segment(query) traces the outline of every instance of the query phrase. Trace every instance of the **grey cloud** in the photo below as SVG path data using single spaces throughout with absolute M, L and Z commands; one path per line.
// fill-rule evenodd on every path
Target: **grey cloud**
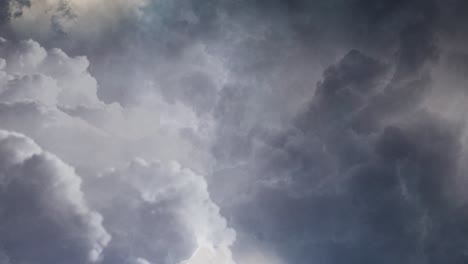
M 8 102 L 26 99 L 30 99 L 31 100 L 36 99 L 45 103 L 55 105 L 59 89 L 56 84 L 54 80 L 46 76 L 42 75 L 34 75 L 30 76 L 22 77 L 18 79 L 10 81 L 8 83 L 2 92 L 0 97 L 3 102 Z
M 205 74 L 201 72 L 195 72 L 187 76 L 181 78 L 178 83 L 172 85 L 168 84 L 161 87 L 161 91 L 169 101 L 174 102 L 179 100 L 192 106 L 194 110 L 197 114 L 203 114 L 208 113 L 215 107 L 217 91 L 216 84 Z
M 180 263 L 185 259 L 187 264 L 203 263 L 217 258 L 220 263 L 230 263 L 229 247 L 235 239 L 235 232 L 226 226 L 226 221 L 219 213 L 219 208 L 211 201 L 204 178 L 189 170 L 182 168 L 176 163 L 166 164 L 159 162 L 147 162 L 140 159 L 134 161 L 124 168 L 114 170 L 87 184 L 88 192 L 93 198 L 92 202 L 104 216 L 104 224 L 112 235 L 113 239 L 104 253 L 104 263 L 124 263 L 128 259 L 142 258 L 152 263 Z M 197 257 L 191 255 L 197 250 L 203 250 L 213 248 L 219 252 Z M 103 193 L 101 190 L 107 186 L 113 188 L 116 192 Z
M 289 263 L 309 263 L 313 261 L 324 263 L 372 263 L 376 262 L 435 263 L 445 258 L 462 264 L 464 243 L 444 244 L 438 245 L 436 241 L 446 241 L 450 227 L 443 217 L 464 218 L 464 212 L 456 206 L 459 202 L 449 194 L 458 175 L 460 148 L 460 133 L 446 128 L 455 126 L 424 114 L 424 102 L 436 87 L 432 87 L 430 69 L 438 57 L 439 15 L 433 2 L 405 1 L 374 6 L 382 11 L 376 12 L 370 2 L 361 5 L 340 6 L 345 9 L 351 7 L 362 14 L 366 31 L 359 33 L 355 23 L 341 24 L 340 38 L 349 36 L 344 45 L 361 46 L 379 59 L 374 59 L 355 50 L 348 53 L 337 64 L 326 69 L 321 82 L 315 87 L 314 96 L 292 124 L 277 128 L 254 105 L 273 102 L 254 99 L 262 88 L 260 78 L 254 83 L 257 87 L 228 87 L 221 90 L 229 96 L 221 96 L 214 114 L 218 115 L 218 141 L 213 152 L 221 168 L 213 175 L 211 191 L 237 232 L 239 237 L 234 250 L 237 257 L 247 250 L 242 244 L 249 243 L 260 245 L 278 253 Z M 259 72 L 244 64 L 239 68 L 261 76 L 280 63 L 258 64 Z M 309 4 L 295 3 L 302 7 L 278 11 L 294 20 L 293 14 L 302 12 Z M 260 62 L 270 56 L 251 57 L 240 62 Z M 440 140 L 440 153 L 428 146 Z M 264 42 L 259 47 L 268 49 L 270 45 Z M 454 230 L 464 229 L 464 224 L 459 224 Z M 282 97 L 284 103 L 294 97 Z M 292 30 L 301 30 L 304 24 L 297 27 Z M 302 32 L 303 41 L 309 41 Z M 360 37 L 354 40 L 350 33 Z M 276 12 L 268 8 L 261 11 Z M 382 37 L 380 30 L 389 36 Z M 409 10 L 418 11 L 418 16 Z
M 312 260 L 324 263 L 372 263 L 376 262 L 435 263 L 447 258 L 456 263 L 467 261 L 463 255 L 464 242 L 449 242 L 452 230 L 463 230 L 466 226 L 460 222 L 455 228 L 446 219 L 466 217 L 451 191 L 456 178 L 461 145 L 458 131 L 454 125 L 422 113 L 402 112 L 413 116 L 409 122 L 404 116 L 390 127 L 384 121 L 368 136 L 353 132 L 353 127 L 340 119 L 327 118 L 316 120 L 300 132 L 284 134 L 275 145 L 269 145 L 263 150 L 254 151 L 253 164 L 238 168 L 235 176 L 242 177 L 242 172 L 258 176 L 249 179 L 247 185 L 240 185 L 243 198 L 234 202 L 220 199 L 222 208 L 238 233 L 281 254 L 290 263 L 308 263 Z M 316 108 L 307 115 L 327 113 L 324 109 Z M 238 239 L 237 253 L 242 254 L 242 242 Z M 228 180 L 230 176 L 224 177 L 220 171 L 219 179 Z M 213 195 L 221 195 L 214 190 Z
M 173 263 L 196 264 L 211 261 L 228 264 L 233 263 L 230 248 L 235 238 L 235 232 L 227 226 L 226 221 L 220 214 L 217 205 L 211 200 L 204 177 L 188 169 L 183 168 L 176 162 L 169 163 L 170 156 L 183 160 L 182 156 L 186 154 L 195 165 L 199 160 L 193 157 L 192 148 L 182 132 L 190 129 L 189 123 L 193 123 L 193 138 L 199 122 L 194 113 L 176 105 L 169 105 L 160 98 L 152 98 L 150 106 L 123 107 L 117 104 L 106 104 L 97 98 L 97 83 L 87 71 L 89 63 L 85 57 L 70 57 L 59 49 L 46 50 L 34 41 L 10 42 L 3 39 L 0 53 L 4 58 L 0 72 L 3 78 L 0 87 L 0 117 L 2 128 L 22 132 L 35 139 L 43 148 L 58 154 L 63 159 L 74 165 L 83 174 L 84 192 L 79 196 L 88 199 L 92 208 L 99 211 L 103 218 L 93 219 L 105 228 L 113 238 L 111 242 L 104 240 L 102 247 L 97 247 L 92 258 L 103 263 L 146 263 Z M 69 244 L 63 254 L 59 251 L 46 253 L 44 257 L 54 261 L 67 257 L 76 259 L 77 263 L 87 263 L 78 253 L 85 251 L 83 244 Z M 15 240 L 15 248 L 31 239 L 31 247 L 41 239 L 42 233 L 28 237 L 27 233 Z M 120 169 L 120 165 L 138 155 L 151 159 L 157 157 L 164 161 L 149 163 L 140 158 Z M 12 198 L 7 204 L 12 208 L 21 204 Z M 9 259 L 18 258 L 19 250 L 6 255 Z M 35 175 L 35 168 L 24 172 L 25 176 Z M 101 192 L 102 188 L 113 188 L 116 192 Z M 47 212 L 48 208 L 38 208 L 34 213 Z M 101 172 L 108 167 L 118 167 L 114 171 Z M 31 200 L 25 200 L 23 206 L 34 205 Z M 201 87 L 207 83 L 201 74 L 201 82 Z M 40 253 L 32 252 L 27 258 L 32 258 Z M 156 109 L 163 111 L 157 120 Z M 48 188 L 42 185 L 37 187 L 37 191 Z M 21 214 L 17 215 L 18 219 L 28 217 Z M 45 201 L 46 204 L 54 205 L 53 201 Z M 12 154 L 6 153 L 4 157 L 9 158 Z M 20 150 L 20 146 L 14 146 L 14 150 Z M 165 150 L 174 153 L 164 155 Z M 164 148 L 163 143 L 172 148 Z M 58 171 L 56 177 L 62 176 Z
M 434 58 L 432 33 L 421 33 L 420 38 L 426 41 L 422 48 L 412 36 L 408 39 L 407 31 L 423 29 L 411 25 L 401 33 L 400 50 L 402 54 L 413 49 L 414 57 L 402 56 L 385 64 L 354 50 L 345 55 L 341 61 L 325 70 L 322 81 L 318 85 L 306 111 L 299 115 L 292 127 L 283 132 L 266 132 L 247 126 L 247 139 L 220 141 L 218 148 L 230 151 L 229 145 L 238 146 L 243 140 L 251 150 L 240 155 L 232 172 L 221 169 L 213 179 L 213 186 L 219 186 L 220 190 L 212 189 L 215 199 L 219 198 L 222 208 L 241 238 L 272 248 L 291 263 L 308 263 L 312 260 L 324 263 L 372 263 L 376 262 L 437 263 L 441 258 L 463 263 L 463 243 L 455 243 L 450 246 L 439 245 L 434 241 L 446 241 L 447 224 L 444 217 L 464 218 L 463 214 L 457 206 L 458 201 L 449 193 L 457 176 L 458 160 L 460 149 L 460 135 L 455 126 L 423 112 L 421 104 L 432 89 L 427 66 Z M 235 202 L 223 199 L 225 190 L 220 182 L 229 181 L 238 186 L 243 197 Z M 242 245 L 239 239 L 234 253 L 242 254 Z M 232 173 L 245 180 L 232 179 Z M 454 229 L 463 229 L 465 225 L 461 224 Z M 240 107 L 236 114 L 241 114 L 244 108 Z
M 2 26 L 7 23 L 9 22 L 11 17 L 17 17 L 22 15 L 21 9 L 24 7 L 30 7 L 31 5 L 31 1 L 29 0 L 7 0 L 2 2 L 0 5 L 0 26 Z
M 178 154 L 187 155 L 187 159 L 196 163 L 192 153 L 199 151 L 190 146 L 190 140 L 197 139 L 198 135 L 189 137 L 182 133 L 185 128 L 188 132 L 197 130 L 199 125 L 195 115 L 181 106 L 167 104 L 161 99 L 152 100 L 150 105 L 124 108 L 118 104 L 106 104 L 97 97 L 98 85 L 96 79 L 88 72 L 89 60 L 83 56 L 71 57 L 59 49 L 46 50 L 36 42 L 31 40 L 18 42 L 3 40 L 0 47 L 1 64 L 0 73 L 0 116 L 3 128 L 27 134 L 48 150 L 58 155 L 81 171 L 91 169 L 92 174 L 99 173 L 93 170 L 101 170 L 127 161 L 136 155 L 181 160 Z M 175 124 L 171 124 L 171 118 L 166 118 L 164 110 L 179 119 Z M 178 148 L 165 148 L 160 144 L 177 144 Z M 89 163 L 89 153 L 95 153 L 94 161 Z M 67 144 L 78 139 L 82 143 L 78 145 Z M 201 159 L 204 155 L 197 154 Z M 200 102 L 200 107 L 206 106 Z M 159 136 L 164 137 L 163 141 Z
M 2 199 L 0 214 L 1 231 L 0 248 L 3 256 L 13 263 L 48 263 L 52 262 L 87 263 L 97 261 L 102 251 L 109 241 L 110 237 L 102 225 L 102 217 L 96 212 L 90 209 L 84 199 L 81 189 L 81 179 L 75 173 L 73 169 L 51 154 L 44 152 L 30 139 L 19 134 L 1 131 L 0 147 L 1 156 L 1 188 L 0 195 Z

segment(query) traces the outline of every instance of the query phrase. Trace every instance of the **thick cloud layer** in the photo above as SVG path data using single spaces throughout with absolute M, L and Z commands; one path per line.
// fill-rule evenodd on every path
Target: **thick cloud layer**
M 36 175 L 47 184 L 61 177 L 82 179 L 83 187 L 73 187 L 81 194 L 79 210 L 66 190 L 51 194 L 43 184 L 28 195 L 18 186 L 3 185 L 8 213 L 0 215 L 0 223 L 9 217 L 21 220 L 43 215 L 45 226 L 60 229 L 42 253 L 33 249 L 50 229 L 30 231 L 0 242 L 0 262 L 51 264 L 71 257 L 77 263 L 197 264 L 408 263 L 467 263 L 466 163 L 467 159 L 466 106 L 467 60 L 465 14 L 468 7 L 462 0 L 339 0 L 335 1 L 271 0 L 236 1 L 134 0 L 105 1 L 87 0 L 12 0 L 0 2 L 0 59 L 0 128 L 10 137 L 24 138 L 17 131 L 38 142 L 32 157 L 55 155 L 75 168 L 80 178 L 70 168 L 62 173 L 61 165 L 47 165 L 4 172 L 6 178 L 29 179 Z M 30 162 L 10 161 L 11 153 L 24 153 L 22 144 L 10 146 L 0 158 L 17 165 Z M 77 227 L 68 218 L 87 219 L 94 214 L 102 216 Z M 15 210 L 36 205 L 35 196 L 48 201 L 32 210 Z M 55 222 L 57 212 L 68 216 L 62 225 Z M 51 157 L 33 163 L 62 164 Z M 57 196 L 63 197 L 57 207 L 50 199 Z M 68 241 L 68 247 L 59 247 L 62 240 Z

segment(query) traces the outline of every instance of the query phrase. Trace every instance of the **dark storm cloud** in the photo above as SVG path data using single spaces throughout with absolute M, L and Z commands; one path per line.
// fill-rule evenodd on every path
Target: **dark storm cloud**
M 454 263 L 463 263 L 467 260 L 463 253 L 467 243 L 450 241 L 453 232 L 459 232 L 467 227 L 463 220 L 457 220 L 457 226 L 447 219 L 467 219 L 462 209 L 457 208 L 451 196 L 452 182 L 456 174 L 460 147 L 458 130 L 451 124 L 423 112 L 413 112 L 421 95 L 411 98 L 412 106 L 396 113 L 412 116 L 409 121 L 403 116 L 400 123 L 387 125 L 384 118 L 389 114 L 395 114 L 391 106 L 398 107 L 401 97 L 383 96 L 379 118 L 365 120 L 373 124 L 364 124 L 374 128 L 372 134 L 364 134 L 353 126 L 353 121 L 364 104 L 373 103 L 374 98 L 360 98 L 351 92 L 366 91 L 366 83 L 343 66 L 355 61 L 351 68 L 358 70 L 364 65 L 371 66 L 379 73 L 379 63 L 353 50 L 338 65 L 327 70 L 323 81 L 318 87 L 310 110 L 300 117 L 299 131 L 282 135 L 276 144 L 257 150 L 253 160 L 265 165 L 250 172 L 256 175 L 255 184 L 242 191 L 250 198 L 225 208 L 225 212 L 238 232 L 250 234 L 257 243 L 269 245 L 282 255 L 288 263 L 308 263 L 312 260 L 324 263 L 436 263 L 448 258 Z M 364 77 L 365 82 L 375 78 L 368 69 L 364 67 L 370 75 Z M 331 85 L 333 79 L 342 77 L 345 81 Z M 409 85 L 405 90 L 418 89 Z
M 348 38 L 347 46 L 360 48 L 378 56 L 378 60 L 357 50 L 350 51 L 336 64 L 326 69 L 306 110 L 298 116 L 291 128 L 284 128 L 282 133 L 268 128 L 268 123 L 261 119 L 254 125 L 246 123 L 251 105 L 247 102 L 252 94 L 241 87 L 226 87 L 227 103 L 221 100 L 216 112 L 220 119 L 234 126 L 226 132 L 227 125 L 221 125 L 219 144 L 213 149 L 222 162 L 235 160 L 234 167 L 220 170 L 213 179 L 212 193 L 221 203 L 225 213 L 240 235 L 235 252 L 243 252 L 242 239 L 272 248 L 284 258 L 286 263 L 438 263 L 445 260 L 455 263 L 466 263 L 465 249 L 468 245 L 462 239 L 465 235 L 467 216 L 452 192 L 458 172 L 461 145 L 460 132 L 456 125 L 426 112 L 420 104 L 433 88 L 429 69 L 432 63 L 436 63 L 439 56 L 440 16 L 433 1 L 358 1 L 351 4 L 337 3 L 335 7 L 349 9 L 360 23 L 342 24 L 340 30 L 346 34 L 363 37 L 363 39 Z M 296 1 L 293 6 L 280 1 L 276 4 L 282 15 L 298 14 L 309 6 L 304 2 Z M 226 180 L 236 183 L 241 189 L 232 191 L 232 198 L 241 191 L 243 198 L 235 202 L 224 199 L 230 188 Z M 293 33 L 310 27 L 291 15 Z M 270 2 L 261 3 L 263 11 L 276 12 Z M 391 35 L 391 39 L 381 36 L 380 29 Z M 390 41 L 381 47 L 381 40 Z

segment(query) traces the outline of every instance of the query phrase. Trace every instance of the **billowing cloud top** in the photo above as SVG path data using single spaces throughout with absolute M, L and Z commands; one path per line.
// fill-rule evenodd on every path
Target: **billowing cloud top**
M 467 83 L 468 61 L 466 15 L 468 5 L 462 0 L 314 0 L 234 0 L 8 0 L 0 2 L 0 264 L 267 264 L 466 263 L 468 242 L 467 151 Z
M 102 216 L 89 208 L 83 197 L 80 178 L 71 167 L 52 154 L 45 152 L 29 138 L 13 132 L 0 131 L 1 175 L 2 188 L 0 192 L 1 200 L 1 249 L 2 263 L 31 263 L 37 261 L 77 263 L 85 263 L 89 261 L 97 261 L 105 246 L 109 243 L 110 237 L 102 225 Z

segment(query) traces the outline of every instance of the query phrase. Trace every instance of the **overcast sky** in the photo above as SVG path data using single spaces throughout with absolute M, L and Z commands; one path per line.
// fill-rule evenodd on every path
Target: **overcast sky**
M 455 264 L 468 263 L 468 2 L 463 0 L 0 0 L 0 264 Z

